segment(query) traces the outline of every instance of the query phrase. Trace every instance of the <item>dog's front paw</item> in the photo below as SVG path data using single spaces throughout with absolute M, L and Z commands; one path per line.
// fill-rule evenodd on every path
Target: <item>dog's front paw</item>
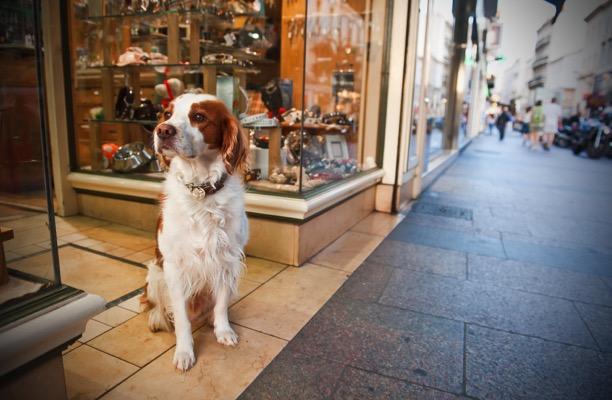
M 195 363 L 195 357 L 194 352 L 192 348 L 186 349 L 180 349 L 177 347 L 174 354 L 173 361 L 174 366 L 181 371 L 185 371 L 191 368 Z
M 238 344 L 239 338 L 237 334 L 230 328 L 225 328 L 227 329 L 217 330 L 215 328 L 215 335 L 217 339 L 218 343 L 229 346 L 234 346 Z

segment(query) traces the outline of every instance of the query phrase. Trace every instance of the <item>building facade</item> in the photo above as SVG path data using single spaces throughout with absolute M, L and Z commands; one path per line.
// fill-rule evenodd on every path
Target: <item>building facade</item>
M 584 45 L 584 49 L 582 53 L 581 68 L 582 73 L 579 78 L 580 90 L 586 105 L 587 101 L 591 97 L 599 103 L 608 103 L 612 102 L 612 86 L 611 82 L 612 62 L 612 1 L 607 1 L 593 10 L 585 19 L 587 26 L 587 39 Z
M 245 202 L 251 232 L 245 254 L 299 267 L 374 210 L 395 214 L 416 198 L 481 130 L 487 59 L 481 42 L 486 25 L 481 2 L 440 0 L 358 0 L 336 1 L 300 0 L 218 2 L 221 6 L 204 6 L 195 1 L 143 2 L 72 0 L 56 4 L 38 0 L 20 0 L 0 7 L 0 18 L 8 23 L 0 29 L 0 51 L 6 73 L 0 78 L 1 167 L 0 172 L 0 285 L 9 274 L 22 280 L 27 290 L 0 305 L 4 321 L 12 325 L 1 333 L 18 338 L 19 344 L 2 353 L 2 374 L 29 366 L 42 355 L 53 364 L 49 368 L 61 372 L 61 349 L 82 334 L 86 320 L 106 307 L 104 299 L 64 285 L 59 268 L 59 248 L 79 245 L 59 239 L 78 234 L 66 223 L 56 226 L 55 216 L 81 215 L 92 224 L 114 222 L 113 241 L 123 241 L 122 230 L 142 234 L 133 246 L 154 249 L 154 241 L 142 233 L 156 231 L 165 160 L 150 149 L 158 116 L 182 92 L 215 94 L 235 116 L 248 140 L 250 166 L 245 176 Z M 28 346 L 22 335 L 25 329 L 42 346 Z M 45 329 L 28 328 L 27 322 L 37 324 L 46 317 Z M 139 291 L 144 275 L 134 279 Z M 100 257 L 105 248 L 90 249 Z

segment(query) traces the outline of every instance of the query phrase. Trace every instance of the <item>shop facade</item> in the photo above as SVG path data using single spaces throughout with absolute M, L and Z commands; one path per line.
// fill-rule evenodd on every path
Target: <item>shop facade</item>
M 372 210 L 394 212 L 416 197 L 445 163 L 454 157 L 472 131 L 471 121 L 481 117 L 464 104 L 459 107 L 461 124 L 444 124 L 455 116 L 449 116 L 450 61 L 454 21 L 451 1 L 311 1 L 255 2 L 256 8 L 224 10 L 215 7 L 199 8 L 198 2 L 161 2 L 146 9 L 126 9 L 124 2 L 75 2 L 67 8 L 49 11 L 57 22 L 48 33 L 50 42 L 59 41 L 58 53 L 46 59 L 47 76 L 53 76 L 55 103 L 55 124 L 54 179 L 59 190 L 58 212 L 63 215 L 79 213 L 144 229 L 153 229 L 163 173 L 158 161 L 147 162 L 156 114 L 167 101 L 185 91 L 202 91 L 217 94 L 236 113 L 250 137 L 251 169 L 247 177 L 246 203 L 253 235 L 247 253 L 299 266 Z M 126 170 L 117 148 L 132 143 L 144 143 L 141 156 L 148 165 Z M 474 88 L 482 72 L 463 71 L 461 86 Z
M 74 2 L 64 9 L 50 10 L 60 29 L 50 30 L 50 42 L 59 41 L 61 51 L 46 63 L 63 93 L 57 94 L 57 165 L 54 180 L 62 183 L 58 213 L 65 215 L 79 213 L 147 230 L 154 228 L 163 173 L 150 148 L 156 115 L 166 103 L 183 92 L 200 91 L 216 94 L 233 110 L 250 138 L 251 168 L 246 178 L 246 202 L 252 234 L 246 253 L 293 265 L 302 264 L 371 211 L 395 212 L 417 195 L 441 167 L 456 155 L 466 136 L 468 122 L 447 124 L 459 110 L 463 119 L 470 114 L 463 105 L 449 112 L 450 58 L 454 21 L 451 1 L 300 1 L 240 2 L 222 9 L 211 2 L 144 2 L 137 8 L 122 2 Z M 135 155 L 143 160 L 132 165 L 124 159 Z
M 203 92 L 218 95 L 241 121 L 242 129 L 249 134 L 251 154 L 245 196 L 251 231 L 247 254 L 299 266 L 374 209 L 376 185 L 382 177 L 378 131 L 379 115 L 385 115 L 381 102 L 385 89 L 382 80 L 387 17 L 390 12 L 387 1 L 308 1 L 231 2 L 222 8 L 220 2 L 147 2 L 134 9 L 123 2 L 76 2 L 60 13 L 63 71 L 65 92 L 67 145 L 70 169 L 58 173 L 66 179 L 66 214 L 75 212 L 147 230 L 154 229 L 163 171 L 150 149 L 156 116 L 165 103 L 184 92 Z M 130 166 L 120 158 L 133 149 L 146 165 Z
M 480 44 L 485 26 L 474 1 L 463 1 L 454 9 L 452 0 L 399 0 L 167 1 L 113 1 L 73 0 L 54 7 L 48 2 L 22 0 L 0 9 L 7 26 L 0 34 L 1 48 L 6 72 L 2 82 L 2 166 L 0 188 L 2 276 L 22 279 L 29 288 L 25 297 L 13 297 L 0 305 L 3 333 L 19 339 L 20 321 L 52 317 L 44 308 L 75 317 L 69 322 L 56 315 L 56 341 L 12 361 L 23 364 L 35 360 L 54 363 L 63 346 L 81 334 L 86 320 L 105 306 L 102 299 L 63 285 L 59 271 L 58 242 L 52 209 L 60 216 L 83 215 L 147 231 L 155 230 L 164 167 L 151 149 L 157 116 L 172 99 L 186 92 L 214 93 L 233 111 L 249 138 L 250 168 L 245 178 L 245 196 L 251 234 L 246 254 L 294 266 L 301 265 L 373 211 L 399 213 L 431 183 L 481 128 L 487 65 Z M 71 228 L 62 223 L 56 229 L 67 235 Z M 77 308 L 66 314 L 58 304 Z M 54 357 L 39 358 L 46 352 Z

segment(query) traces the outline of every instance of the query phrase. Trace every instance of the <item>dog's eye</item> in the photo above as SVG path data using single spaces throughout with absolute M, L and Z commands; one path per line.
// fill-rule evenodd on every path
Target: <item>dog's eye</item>
M 172 117 L 172 113 L 168 111 L 167 111 L 163 113 L 163 116 L 165 120 L 167 120 L 171 118 Z
M 205 115 L 201 113 L 195 113 L 193 116 L 193 120 L 197 122 L 203 122 L 207 119 Z

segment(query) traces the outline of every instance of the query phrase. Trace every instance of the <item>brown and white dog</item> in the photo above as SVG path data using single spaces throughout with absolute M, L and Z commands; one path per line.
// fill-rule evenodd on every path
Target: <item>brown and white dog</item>
M 228 309 L 232 296 L 237 293 L 238 279 L 243 270 L 243 250 L 248 237 L 248 227 L 244 206 L 243 187 L 241 174 L 246 166 L 248 146 L 237 120 L 217 97 L 206 94 L 183 94 L 175 99 L 165 112 L 160 124 L 154 130 L 155 151 L 170 162 L 165 182 L 160 220 L 158 226 L 156 260 L 148 266 L 147 286 L 142 301 L 150 307 L 148 324 L 151 331 L 175 329 L 176 345 L 173 362 L 177 369 L 184 371 L 192 367 L 195 361 L 191 321 L 203 308 L 209 298 L 213 303 L 214 332 L 218 342 L 227 345 L 237 345 L 238 337 L 229 324 Z

